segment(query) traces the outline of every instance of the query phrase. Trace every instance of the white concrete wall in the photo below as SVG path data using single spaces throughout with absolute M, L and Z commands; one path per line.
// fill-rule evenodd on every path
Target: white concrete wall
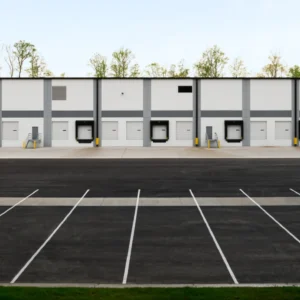
M 53 140 L 52 138 L 52 147 L 93 147 L 93 142 L 87 144 L 83 143 L 78 143 L 75 137 L 76 133 L 76 126 L 75 124 L 76 120 L 93 120 L 93 118 L 52 118 L 52 122 L 57 121 L 68 122 L 68 140 Z
M 292 110 L 292 89 L 291 80 L 283 80 L 269 79 L 267 80 L 251 80 L 250 91 L 250 109 L 253 110 L 267 111 L 270 110 L 274 111 L 279 110 Z M 292 136 L 290 140 L 275 140 L 275 121 L 292 121 L 292 118 L 285 118 L 279 117 L 275 118 L 263 117 L 257 118 L 252 117 L 250 121 L 267 121 L 267 140 L 251 140 L 250 143 L 251 146 L 291 146 Z
M 235 80 L 226 79 L 222 80 L 201 80 L 201 110 L 242 110 L 242 80 Z
M 291 80 L 280 80 L 276 79 L 272 80 L 268 79 L 269 80 L 251 80 L 250 91 L 250 95 L 251 99 L 250 104 L 250 110 L 291 110 L 292 100 L 292 95 Z
M 2 146 L 5 147 L 22 147 L 23 143 L 27 137 L 29 133 L 33 132 L 32 131 L 32 127 L 37 126 L 39 131 L 42 135 L 42 142 L 41 146 L 43 146 L 43 125 L 44 123 L 43 118 L 2 118 L 2 122 L 17 122 L 19 123 L 18 130 L 18 140 L 13 141 L 9 140 L 2 140 Z
M 118 140 L 105 140 L 101 139 L 101 143 L 103 147 L 108 146 L 143 146 L 143 140 L 127 140 L 126 137 L 126 122 L 129 121 L 139 121 L 143 122 L 143 118 L 102 118 L 102 121 L 111 121 L 118 122 Z
M 193 119 L 191 118 L 151 118 L 151 120 L 168 120 L 169 122 L 169 139 L 167 142 L 163 143 L 156 143 L 151 141 L 151 146 L 156 147 L 162 147 L 167 146 L 165 147 L 172 146 L 193 146 L 193 139 L 189 140 L 176 140 L 176 122 L 179 121 L 193 121 Z
M 187 86 L 185 85 L 192 86 L 193 84 L 193 80 L 152 80 L 151 87 L 151 109 L 154 110 L 193 110 L 193 93 L 178 93 L 178 86 Z
M 78 80 L 59 79 L 52 80 L 52 86 L 66 86 L 67 100 L 52 100 L 52 110 L 56 110 L 61 111 L 61 110 L 72 111 L 76 111 L 80 110 L 84 111 L 93 110 L 93 80 L 89 79 L 88 80 L 82 79 Z
M 102 110 L 115 110 L 119 111 L 133 110 L 143 110 L 143 80 L 139 79 L 140 80 L 116 80 L 110 79 L 112 80 L 102 80 Z
M 43 80 L 12 80 L 6 80 L 6 79 L 2 81 L 2 110 L 25 111 L 39 111 L 43 110 L 44 104 Z
M 290 140 L 276 140 L 275 137 L 275 122 L 278 121 L 288 121 L 292 122 L 292 118 L 251 118 L 251 121 L 266 121 L 267 123 L 267 139 L 265 140 L 251 140 L 250 142 L 250 146 L 291 146 L 292 141 L 293 137 L 291 136 L 291 137 Z M 291 128 L 292 129 L 293 124 L 292 123 Z M 292 136 L 292 130 L 291 130 L 291 134 Z
M 212 126 L 213 128 L 213 134 L 216 132 L 220 141 L 221 145 L 221 147 L 237 147 L 242 146 L 242 142 L 236 143 L 228 143 L 225 139 L 225 120 L 242 120 L 242 118 L 202 118 L 201 121 L 201 147 L 207 147 L 206 136 L 206 126 Z M 213 148 L 216 145 L 212 145 Z

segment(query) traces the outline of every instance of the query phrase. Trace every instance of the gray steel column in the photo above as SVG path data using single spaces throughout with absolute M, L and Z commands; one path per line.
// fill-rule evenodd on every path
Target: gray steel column
M 2 147 L 2 81 L 0 78 L 0 147 Z
M 50 79 L 45 79 L 44 82 L 44 137 L 43 135 L 44 143 L 44 147 L 51 147 L 52 145 L 52 80 Z
M 99 148 L 102 144 L 102 80 L 98 80 L 97 78 L 98 82 L 98 130 L 99 144 Z
M 198 136 L 199 142 L 198 146 L 201 147 L 201 80 L 198 80 L 198 100 L 197 98 L 198 102 Z
M 150 132 L 151 111 L 151 79 L 144 79 L 143 82 L 143 147 L 151 147 Z
M 250 96 L 251 98 L 250 91 L 250 86 L 251 84 L 250 79 L 243 79 L 242 82 L 242 114 L 244 130 L 244 134 L 242 144 L 242 146 L 250 146 Z

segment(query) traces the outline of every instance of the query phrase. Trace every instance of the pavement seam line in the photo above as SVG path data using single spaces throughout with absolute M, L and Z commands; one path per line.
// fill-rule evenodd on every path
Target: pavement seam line
M 232 279 L 235 284 L 239 284 L 234 273 L 231 268 L 221 248 L 207 220 L 202 210 L 191 189 L 190 188 L 190 193 L 201 215 L 203 220 L 206 225 L 209 232 L 219 252 L 228 271 L 231 276 Z
M 137 216 L 139 203 L 140 194 L 140 190 L 139 188 L 138 192 L 136 204 L 134 216 L 133 220 L 131 233 L 129 245 L 128 250 L 125 267 L 123 279 L 122 284 L 126 284 L 127 282 L 128 273 L 129 269 L 131 255 L 133 242 L 135 230 Z
M 40 190 L 38 189 L 36 190 L 29 195 L 18 202 L 16 203 L 12 206 L 2 213 L 0 214 L 0 218 L 1 217 L 11 210 L 16 206 L 28 199 L 28 198 Z
M 90 190 L 88 189 L 81 198 L 77 202 L 69 212 L 55 229 L 48 237 L 44 242 L 32 256 L 20 270 L 11 281 L 10 283 L 12 284 L 15 283 L 22 274 L 30 264 L 41 251 L 51 239 L 64 223 L 83 199 Z
M 239 190 L 250 200 L 255 204 L 267 215 L 278 225 L 285 231 L 294 239 L 300 244 L 300 240 L 286 228 L 270 214 L 259 204 L 248 195 L 241 189 Z

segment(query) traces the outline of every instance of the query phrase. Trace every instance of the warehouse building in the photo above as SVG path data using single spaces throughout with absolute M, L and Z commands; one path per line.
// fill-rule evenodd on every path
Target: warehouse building
M 208 139 L 217 139 L 222 147 L 239 146 L 298 146 L 299 126 L 299 80 L 289 78 L 273 79 L 249 78 L 240 79 L 228 78 L 209 79 L 205 78 L 185 78 L 181 79 L 159 78 L 129 78 L 123 79 L 107 78 L 103 79 L 89 78 L 45 78 L 41 79 L 19 78 L 0 78 L 0 147 L 21 147 L 29 141 L 36 140 L 41 147 L 67 147 L 84 146 L 88 147 L 125 146 L 153 147 L 160 146 L 193 146 L 208 147 Z

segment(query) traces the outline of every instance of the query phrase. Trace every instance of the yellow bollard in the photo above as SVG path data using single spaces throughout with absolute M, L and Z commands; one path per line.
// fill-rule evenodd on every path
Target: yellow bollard
M 99 138 L 96 138 L 95 141 L 96 146 L 99 146 L 100 140 Z
M 210 140 L 208 140 L 208 148 L 210 148 Z
M 195 139 L 195 145 L 198 145 L 199 144 L 199 140 L 197 136 Z
M 298 145 L 298 138 L 296 136 L 294 139 L 294 145 Z
M 35 150 L 36 148 L 36 141 L 34 141 L 33 146 Z

